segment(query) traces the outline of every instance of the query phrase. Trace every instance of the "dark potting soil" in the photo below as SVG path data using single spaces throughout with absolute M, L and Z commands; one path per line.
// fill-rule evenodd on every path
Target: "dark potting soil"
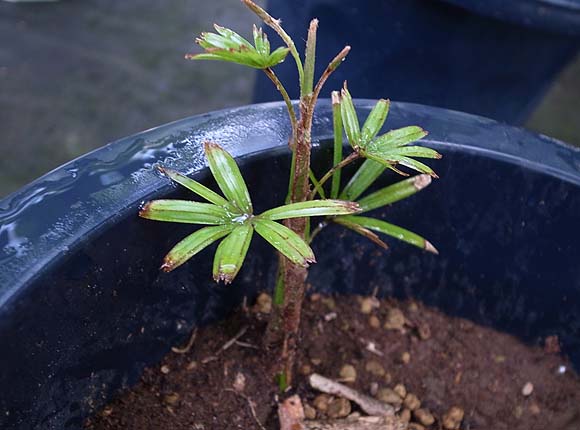
M 313 372 L 338 380 L 355 377 L 354 381 L 344 383 L 362 392 L 389 399 L 393 392 L 384 389 L 393 387 L 398 394 L 414 393 L 435 420 L 427 429 L 442 429 L 445 415 L 453 405 L 465 412 L 460 429 L 511 430 L 580 430 L 580 379 L 559 352 L 559 342 L 555 336 L 546 338 L 541 346 L 529 346 L 511 336 L 460 318 L 451 317 L 413 301 L 379 301 L 373 298 L 347 297 L 324 297 L 314 294 L 305 302 L 302 345 L 296 378 L 296 390 L 312 415 L 316 405 L 323 408 L 326 401 L 308 386 L 307 375 Z M 270 359 L 259 350 L 268 316 L 258 310 L 268 311 L 268 301 L 264 300 L 252 308 L 240 311 L 224 322 L 198 331 L 192 348 L 186 353 L 170 352 L 158 366 L 147 370 L 137 386 L 127 391 L 85 423 L 90 430 L 170 429 L 174 430 L 257 429 L 277 429 L 277 389 L 271 378 Z M 420 421 L 417 413 L 411 413 L 411 422 Z M 317 418 L 325 418 L 326 414 L 318 410 Z

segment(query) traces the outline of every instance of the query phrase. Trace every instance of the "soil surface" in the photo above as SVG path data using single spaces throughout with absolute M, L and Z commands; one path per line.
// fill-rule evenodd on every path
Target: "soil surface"
M 448 411 L 454 407 L 455 418 L 463 412 L 460 428 L 466 430 L 488 429 L 565 430 L 580 429 L 580 380 L 560 353 L 556 336 L 548 337 L 542 346 L 530 346 L 509 335 L 476 325 L 468 320 L 450 317 L 436 310 L 411 301 L 382 301 L 372 298 L 350 297 L 324 297 L 314 294 L 306 302 L 303 323 L 303 349 L 299 357 L 296 391 L 304 402 L 307 416 L 322 418 L 343 416 L 359 408 L 313 391 L 308 385 L 307 376 L 313 372 L 338 380 L 368 395 L 372 395 L 400 407 L 400 415 L 411 419 L 411 429 L 442 429 L 454 426 Z M 270 360 L 257 348 L 262 340 L 269 307 L 268 297 L 264 295 L 253 308 L 239 311 L 225 322 L 198 331 L 192 348 L 186 353 L 170 352 L 157 367 L 148 369 L 137 386 L 126 392 L 85 423 L 88 428 L 93 430 L 132 429 L 179 429 L 198 430 L 221 429 L 278 429 L 276 388 L 271 379 Z

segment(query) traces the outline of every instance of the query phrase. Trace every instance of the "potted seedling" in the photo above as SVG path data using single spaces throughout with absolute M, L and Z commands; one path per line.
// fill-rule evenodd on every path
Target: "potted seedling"
M 5 372 L 1 373 L 0 423 L 3 428 L 126 428 L 389 429 L 528 428 L 547 422 L 558 430 L 574 425 L 580 382 L 571 367 L 578 361 L 577 304 L 580 297 L 577 242 L 572 234 L 579 207 L 580 178 L 572 166 L 580 156 L 561 144 L 481 118 L 424 106 L 376 101 L 353 101 L 347 85 L 316 106 L 323 84 L 350 52 L 346 46 L 315 81 L 316 19 L 309 26 L 304 57 L 279 22 L 249 0 L 243 2 L 280 35 L 286 46 L 273 50 L 261 29 L 254 29 L 252 42 L 221 26 L 197 39 L 204 51 L 191 58 L 230 61 L 262 70 L 279 90 L 284 103 L 252 106 L 185 119 L 117 142 L 53 172 L 2 203 L 0 215 L 0 338 Z M 289 56 L 296 65 L 301 98 L 291 102 L 274 69 Z M 446 154 L 438 164 L 442 179 L 416 158 L 440 158 L 427 144 Z M 441 255 L 428 240 L 400 226 L 411 227 L 434 238 Z M 557 353 L 562 350 L 571 356 L 571 363 Z M 430 193 L 417 193 L 432 183 Z

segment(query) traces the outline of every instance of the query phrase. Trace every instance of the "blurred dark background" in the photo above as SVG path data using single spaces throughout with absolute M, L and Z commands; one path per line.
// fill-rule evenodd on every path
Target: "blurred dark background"
M 65 0 L 54 2 L 0 2 L 0 198 L 61 164 L 113 140 L 181 118 L 203 112 L 278 98 L 256 71 L 225 63 L 193 62 L 183 59 L 185 53 L 197 51 L 193 38 L 216 22 L 247 36 L 255 19 L 237 0 Z M 355 97 L 388 97 L 394 100 L 419 102 L 477 113 L 520 125 L 580 147 L 580 64 L 578 35 L 568 30 L 569 22 L 548 26 L 482 13 L 434 0 L 374 0 L 369 2 L 328 0 L 259 1 L 282 18 L 299 47 L 304 38 L 308 16 L 321 18 L 319 44 L 331 53 L 337 43 L 352 43 L 353 52 L 324 95 L 348 77 Z M 293 73 L 290 59 L 279 70 L 286 80 Z M 330 57 L 321 47 L 318 67 L 323 68 Z M 566 0 L 570 2 L 580 16 L 580 0 Z M 277 38 L 271 38 L 273 47 L 281 44 Z

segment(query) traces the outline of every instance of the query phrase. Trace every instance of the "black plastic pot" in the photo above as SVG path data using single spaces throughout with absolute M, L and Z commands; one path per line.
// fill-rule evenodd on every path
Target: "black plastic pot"
M 227 287 L 215 285 L 210 277 L 212 253 L 208 251 L 169 275 L 157 270 L 163 254 L 192 227 L 152 222 L 136 217 L 141 202 L 162 196 L 189 196 L 156 172 L 152 165 L 158 163 L 208 179 L 201 152 L 202 141 L 216 140 L 241 159 L 257 211 L 283 201 L 288 161 L 286 145 L 289 128 L 282 103 L 252 106 L 198 116 L 159 127 L 108 145 L 52 172 L 0 202 L 0 387 L 0 429 L 77 429 L 85 417 L 119 389 L 136 382 L 144 366 L 155 363 L 174 343 L 184 340 L 193 324 L 206 324 L 224 316 L 242 297 L 272 285 L 274 256 L 260 239 L 255 239 L 237 283 Z M 461 315 L 516 335 L 531 343 L 548 334 L 557 334 L 576 367 L 580 366 L 580 151 L 550 139 L 475 116 L 417 105 L 394 103 L 386 128 L 418 123 L 430 131 L 429 142 L 445 156 L 435 167 L 441 177 L 428 189 L 381 212 L 383 217 L 427 236 L 441 251 L 437 257 L 392 241 L 390 251 L 379 254 L 373 244 L 332 226 L 323 232 L 315 248 L 319 263 L 312 268 L 309 281 L 320 291 L 349 294 L 370 292 L 377 286 L 381 295 L 412 296 L 454 315 Z M 330 102 L 320 102 L 313 129 L 320 164 L 325 161 L 325 142 L 332 134 Z M 374 102 L 358 101 L 359 114 L 366 116 Z

